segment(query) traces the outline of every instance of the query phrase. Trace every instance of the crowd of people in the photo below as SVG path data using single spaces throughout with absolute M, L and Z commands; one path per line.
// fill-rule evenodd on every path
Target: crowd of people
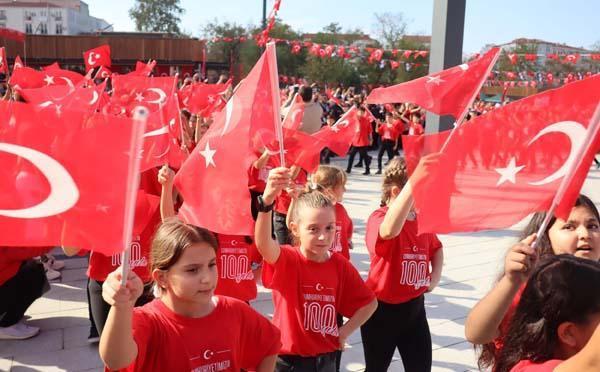
M 435 234 L 418 234 L 412 192 L 440 162 L 436 154 L 424 157 L 410 176 L 402 152 L 401 135 L 424 135 L 425 111 L 412 103 L 366 105 L 366 91 L 303 85 L 282 87 L 284 116 L 297 93 L 305 104 L 300 130 L 310 134 L 335 123 L 352 106 L 357 107 L 360 124 L 349 153 L 346 170 L 330 164 L 332 153 L 326 148 L 321 155 L 321 165 L 312 174 L 296 166 L 278 167 L 267 150 L 261 153 L 248 171 L 250 180 L 247 191 L 253 196 L 254 235 L 244 236 L 218 234 L 182 221 L 177 215 L 183 201 L 174 184 L 175 170 L 165 166 L 143 172 L 137 200 L 129 274 L 122 285 L 120 255 L 109 257 L 96 252 L 87 253 L 84 247 L 62 247 L 66 255 L 89 256 L 87 293 L 90 318 L 89 342 L 99 342 L 99 353 L 108 370 L 237 371 L 340 371 L 342 354 L 349 336 L 360 329 L 367 372 L 387 371 L 397 349 L 406 371 L 430 371 L 432 367 L 432 343 L 424 302 L 425 293 L 433 291 L 441 279 L 444 256 L 442 244 Z M 600 369 L 600 292 L 596 289 L 600 276 L 600 215 L 592 200 L 581 194 L 567 221 L 554 217 L 541 236 L 534 235 L 546 214 L 534 214 L 519 243 L 509 248 L 500 280 L 470 313 L 465 326 L 466 339 L 480 346 L 480 366 L 499 371 L 579 371 Z M 54 247 L 14 248 L 0 247 L 0 339 L 23 339 L 35 336 L 40 330 L 22 321 L 27 308 L 49 289 L 47 281 L 57 279 L 64 264 L 48 254 Z M 342 204 L 348 176 L 357 167 L 363 167 L 365 176 L 371 174 L 372 150 L 377 150 L 377 174 L 381 174 L 381 204 L 366 221 L 366 245 L 371 260 L 368 276 L 364 281 L 351 260 L 354 221 Z M 214 120 L 184 109 L 181 114 L 185 137 L 182 145 L 191 152 Z M 251 307 L 260 283 L 272 291 L 274 312 L 271 320 Z M 473 117 L 494 109 L 496 105 L 476 100 L 468 117 Z M 19 100 L 18 91 L 8 90 L 5 99 Z M 182 80 L 180 88 L 198 81 L 199 76 Z M 223 95 L 225 100 L 233 94 L 231 89 Z

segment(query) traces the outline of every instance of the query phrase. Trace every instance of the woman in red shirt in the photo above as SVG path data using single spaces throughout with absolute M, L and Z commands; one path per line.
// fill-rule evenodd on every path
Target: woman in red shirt
M 442 244 L 434 234 L 418 234 L 416 217 L 413 211 L 412 187 L 418 184 L 424 175 L 423 162 L 418 165 L 409 183 L 407 169 L 403 158 L 396 157 L 390 162 L 383 175 L 383 186 L 382 207 L 371 214 L 367 222 L 366 235 L 366 243 L 371 260 L 370 270 L 366 284 L 376 294 L 378 301 L 378 309 L 373 315 L 361 328 L 366 367 L 366 371 L 387 371 L 394 353 L 398 348 L 405 371 L 430 371 L 432 363 L 432 342 L 424 305 L 424 293 L 433 290 L 440 280 L 443 261 Z
M 570 255 L 564 254 L 556 256 L 546 256 L 534 270 L 527 282 L 505 338 L 505 344 L 493 369 L 497 372 L 543 372 L 600 371 L 600 292 L 597 287 L 600 282 L 600 263 Z
M 381 174 L 382 170 L 382 163 L 384 152 L 387 152 L 388 160 L 388 164 L 394 156 L 395 150 L 399 136 L 399 134 L 396 122 L 395 122 L 393 113 L 388 111 L 385 118 L 386 118 L 385 122 L 377 124 L 377 130 L 382 140 L 377 158 L 378 162 L 378 170 L 376 174 Z
M 366 111 L 365 107 L 361 106 L 358 109 L 359 126 L 358 126 L 356 135 L 353 141 L 348 160 L 346 172 L 350 174 L 355 156 L 358 152 L 361 158 L 365 160 L 365 171 L 363 175 L 370 175 L 370 168 L 371 158 L 368 154 L 368 149 L 372 142 L 372 131 L 371 122 L 365 112 Z

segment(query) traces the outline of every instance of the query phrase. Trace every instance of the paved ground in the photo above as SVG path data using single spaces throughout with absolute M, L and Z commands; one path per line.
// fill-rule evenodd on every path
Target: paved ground
M 463 325 L 468 311 L 488 290 L 501 269 L 502 258 L 505 251 L 514 240 L 520 225 L 510 229 L 482 233 L 445 235 L 441 236 L 445 251 L 445 262 L 442 280 L 438 288 L 426 296 L 426 307 L 433 340 L 433 371 L 462 371 L 477 370 L 472 346 L 464 339 Z M 95 345 L 90 345 L 86 342 L 89 326 L 85 287 L 86 258 L 67 259 L 67 265 L 60 280 L 52 283 L 52 289 L 28 310 L 29 323 L 43 329 L 37 337 L 23 341 L 0 341 L 0 371 L 99 371 L 103 369 Z M 370 212 L 378 207 L 380 180 L 378 176 L 361 176 L 358 168 L 350 178 L 344 203 L 355 223 L 354 249 L 352 253 L 352 261 L 365 277 L 368 269 L 368 255 L 364 243 L 365 222 Z M 344 354 L 342 361 L 344 371 L 361 371 L 364 367 L 360 335 L 357 331 L 349 340 L 351 346 Z M 589 174 L 583 191 L 598 204 L 600 200 L 600 171 L 594 169 Z M 251 304 L 264 314 L 272 314 L 272 304 L 269 292 L 261 287 L 258 299 Z M 396 357 L 389 371 L 403 371 L 401 361 Z

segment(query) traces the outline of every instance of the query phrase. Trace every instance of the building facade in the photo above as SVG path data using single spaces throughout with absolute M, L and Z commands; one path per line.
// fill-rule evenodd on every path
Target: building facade
M 0 0 L 0 27 L 13 29 L 27 34 L 50 35 L 75 35 L 107 31 L 112 31 L 112 25 L 108 24 L 105 20 L 90 16 L 88 4 L 79 0 L 51 0 L 47 1 L 37 0 L 22 1 L 6 0 Z

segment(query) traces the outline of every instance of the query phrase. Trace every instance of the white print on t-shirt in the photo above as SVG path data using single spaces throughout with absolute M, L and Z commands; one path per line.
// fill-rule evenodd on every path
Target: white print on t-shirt
M 316 302 L 304 302 L 304 330 L 314 332 L 323 335 L 339 336 L 336 318 L 336 310 L 334 304 L 323 304 Z
M 141 245 L 139 242 L 139 237 L 137 237 L 136 241 L 132 241 L 130 245 L 130 254 L 129 265 L 131 268 L 138 267 L 143 267 L 147 266 L 147 259 L 142 254 L 142 250 Z M 121 266 L 122 254 L 116 254 L 111 256 L 111 262 L 112 266 Z
M 254 276 L 253 271 L 249 270 L 250 266 L 248 257 L 245 255 L 229 255 L 221 254 L 221 265 L 220 276 L 222 279 L 226 279 L 235 280 L 235 282 L 239 284 L 242 280 L 254 280 Z
M 336 225 L 336 231 L 334 240 L 331 248 L 330 249 L 331 252 L 340 252 L 342 251 L 341 238 L 341 232 L 342 226 Z
M 192 372 L 213 372 L 227 370 L 231 367 L 231 360 L 227 359 L 222 361 L 214 362 L 199 366 L 192 369 Z M 214 357 L 218 357 L 218 354 L 228 353 L 232 350 L 226 350 L 214 352 L 207 348 L 202 355 L 190 359 L 190 362 L 201 358 L 207 361 L 211 360 Z
M 414 286 L 416 290 L 423 287 L 430 287 L 430 277 L 428 267 L 427 256 L 423 254 L 403 254 L 402 271 L 400 280 L 400 284 L 405 285 Z M 419 249 L 415 246 L 411 248 L 414 253 Z

